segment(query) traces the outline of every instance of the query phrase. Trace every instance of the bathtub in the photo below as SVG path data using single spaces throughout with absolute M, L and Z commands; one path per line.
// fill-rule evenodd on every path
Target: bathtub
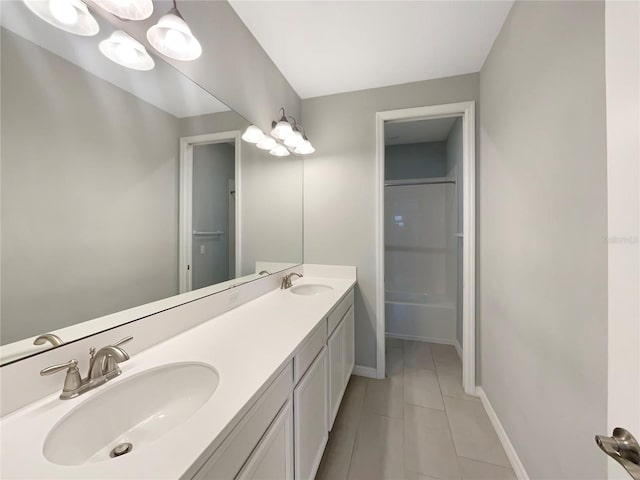
M 456 344 L 456 307 L 454 301 L 443 295 L 430 295 L 424 292 L 409 292 L 387 291 L 385 295 L 385 312 L 386 334 L 394 337 L 442 343 Z

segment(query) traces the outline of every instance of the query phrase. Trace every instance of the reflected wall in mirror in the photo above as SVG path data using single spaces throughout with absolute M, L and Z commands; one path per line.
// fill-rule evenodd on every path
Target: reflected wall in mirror
M 275 272 L 302 262 L 302 160 L 298 157 L 276 158 L 254 148 L 241 148 L 240 134 L 250 123 L 157 57 L 153 71 L 132 71 L 111 62 L 98 51 L 97 44 L 115 29 L 99 17 L 100 33 L 95 37 L 78 37 L 50 27 L 28 11 L 22 2 L 3 2 L 1 22 L 1 271 L 1 363 L 6 363 L 52 347 L 50 343 L 34 346 L 37 335 L 52 332 L 66 343 L 259 277 L 261 271 Z M 188 223 L 184 216 L 184 164 L 190 153 L 193 164 L 190 189 L 191 217 Z M 188 142 L 190 138 L 227 134 L 223 141 Z M 184 273 L 189 271 L 190 285 L 183 284 Z M 204 236 L 197 232 L 222 232 Z

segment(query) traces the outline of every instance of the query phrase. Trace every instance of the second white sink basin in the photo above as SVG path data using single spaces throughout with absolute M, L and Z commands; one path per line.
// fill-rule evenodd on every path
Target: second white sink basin
M 304 296 L 323 294 L 334 289 L 330 286 L 322 284 L 301 284 L 290 288 L 291 293 L 298 295 L 306 295 Z
M 110 454 L 115 448 L 120 453 L 124 451 L 134 454 L 136 449 L 146 446 L 189 418 L 206 403 L 216 390 L 219 382 L 219 374 L 211 366 L 201 363 L 174 363 L 144 371 L 111 387 L 105 386 L 105 390 L 77 407 L 68 414 L 51 430 L 44 443 L 44 455 L 50 461 L 57 464 L 70 466 L 112 460 Z

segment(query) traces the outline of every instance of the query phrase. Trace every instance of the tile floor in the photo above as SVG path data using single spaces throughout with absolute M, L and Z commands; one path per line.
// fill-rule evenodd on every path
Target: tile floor
M 315 480 L 371 480 L 484 479 L 499 480 L 516 478 L 497 436 L 479 399 L 465 395 L 462 388 L 462 368 L 460 359 L 452 346 L 393 339 L 387 339 L 387 378 L 381 381 L 352 375 Z

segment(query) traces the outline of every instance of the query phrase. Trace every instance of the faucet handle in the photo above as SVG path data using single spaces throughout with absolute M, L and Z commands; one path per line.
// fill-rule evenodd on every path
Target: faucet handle
M 43 376 L 50 375 L 68 369 L 68 370 L 77 369 L 78 361 L 75 359 L 70 360 L 70 361 L 63 364 L 59 364 L 47 367 L 40 371 L 40 375 Z
M 40 371 L 40 375 L 43 376 L 49 375 L 60 372 L 66 369 L 67 373 L 65 379 L 61 398 L 71 398 L 68 394 L 78 389 L 82 384 L 82 379 L 78 369 L 78 362 L 75 358 L 66 363 L 47 367 Z

